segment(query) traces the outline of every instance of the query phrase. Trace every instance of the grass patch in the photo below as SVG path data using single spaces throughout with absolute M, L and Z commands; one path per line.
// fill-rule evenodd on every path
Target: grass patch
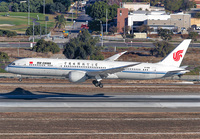
M 28 13 L 22 12 L 9 12 L 9 16 L 5 16 L 7 12 L 0 12 L 0 16 L 1 20 L 0 19 L 0 24 L 9 24 L 14 26 L 0 26 L 0 29 L 4 29 L 8 30 L 15 31 L 18 33 L 25 33 L 25 32 L 28 26 L 29 28 L 28 21 Z M 47 27 L 49 28 L 53 28 L 55 25 L 55 18 L 54 20 L 55 15 L 50 14 L 46 14 L 44 15 L 41 13 L 30 13 L 30 25 L 33 25 L 32 18 L 38 19 L 37 16 L 37 15 L 39 16 L 39 20 L 35 21 L 41 24 L 41 26 L 45 26 L 45 16 L 49 16 L 49 21 L 47 21 Z
M 1 67 L 5 67 L 5 64 L 1 63 L 0 64 L 0 73 L 7 73 L 7 71 L 3 70 L 5 69 Z

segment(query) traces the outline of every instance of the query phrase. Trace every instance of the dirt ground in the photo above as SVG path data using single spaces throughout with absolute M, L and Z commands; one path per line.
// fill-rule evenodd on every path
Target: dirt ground
M 110 139 L 133 138 L 139 139 L 140 138 L 152 138 L 156 139 L 165 138 L 175 138 L 179 139 L 188 138 L 199 138 L 200 134 L 200 113 L 0 113 L 0 138 L 13 138 L 17 139 L 28 138 L 68 138 L 70 139 L 75 138 L 85 138 L 89 139 L 110 138 Z
M 157 62 L 161 60 L 163 58 L 159 57 L 152 56 L 149 54 L 149 50 L 152 48 L 138 48 L 132 47 L 127 49 L 128 52 L 123 55 L 119 58 L 119 61 L 123 61 L 146 62 Z M 48 58 L 53 56 L 53 54 L 51 53 L 37 53 L 28 49 L 20 48 L 19 51 L 19 57 L 17 48 L 0 48 L 0 51 L 8 53 L 8 54 L 10 57 L 10 62 L 19 58 L 30 57 L 39 57 Z M 189 48 L 183 60 L 182 66 L 183 65 L 194 65 L 196 64 L 200 65 L 200 60 L 199 62 L 200 56 L 200 48 Z M 105 59 L 117 53 L 113 52 L 103 52 L 103 54 Z M 126 51 L 124 49 L 119 49 L 118 52 Z M 60 52 L 55 55 L 59 54 L 62 55 L 62 51 L 64 50 L 61 50 Z

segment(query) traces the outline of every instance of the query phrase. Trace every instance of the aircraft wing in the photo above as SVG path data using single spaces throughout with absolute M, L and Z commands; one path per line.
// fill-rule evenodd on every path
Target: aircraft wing
M 124 51 L 124 52 L 119 53 L 112 56 L 104 60 L 105 61 L 114 61 L 120 57 L 122 55 L 128 51 Z
M 102 78 L 106 77 L 110 74 L 112 74 L 123 71 L 124 69 L 130 67 L 135 66 L 141 63 L 134 63 L 136 64 L 132 64 L 124 66 L 117 67 L 113 68 L 100 70 L 97 71 L 87 72 L 88 77 L 89 76 L 93 76 L 91 77 L 100 76 Z

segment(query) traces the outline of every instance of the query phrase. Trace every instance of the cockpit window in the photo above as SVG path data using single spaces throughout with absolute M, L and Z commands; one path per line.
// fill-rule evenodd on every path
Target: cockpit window
M 10 64 L 13 65 L 15 65 L 15 63 Z

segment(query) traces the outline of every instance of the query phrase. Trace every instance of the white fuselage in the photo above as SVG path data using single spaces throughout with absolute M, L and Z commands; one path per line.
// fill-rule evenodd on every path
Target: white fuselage
M 7 66 L 6 70 L 9 72 L 22 75 L 26 75 L 45 76 L 61 76 L 68 77 L 70 71 L 82 71 L 86 72 L 97 71 L 115 68 L 116 67 L 124 66 L 134 64 L 139 62 L 126 62 L 112 61 L 114 62 L 106 61 L 88 60 L 66 59 L 59 59 L 39 58 L 24 58 L 26 59 L 21 59 L 17 60 Z M 115 74 L 110 74 L 105 78 L 110 79 L 153 79 L 166 77 L 173 76 L 170 74 L 166 74 L 170 71 L 176 71 L 181 70 L 181 68 L 166 66 L 161 65 L 163 64 L 155 63 L 140 63 L 140 64 L 130 67 L 126 68 L 123 71 L 114 73 Z M 184 74 L 180 72 L 176 74 Z

